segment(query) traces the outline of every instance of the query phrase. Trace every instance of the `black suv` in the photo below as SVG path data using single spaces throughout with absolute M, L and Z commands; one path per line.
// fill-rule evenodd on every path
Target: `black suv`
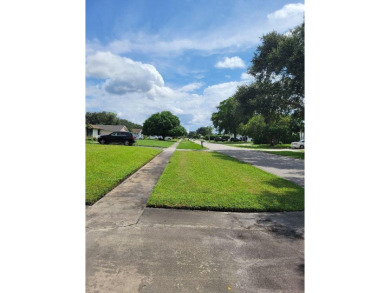
M 98 138 L 98 142 L 101 144 L 112 143 L 122 143 L 127 146 L 132 145 L 136 142 L 136 138 L 135 137 L 132 133 L 128 132 L 113 132 L 113 133 L 106 135 L 102 135 Z

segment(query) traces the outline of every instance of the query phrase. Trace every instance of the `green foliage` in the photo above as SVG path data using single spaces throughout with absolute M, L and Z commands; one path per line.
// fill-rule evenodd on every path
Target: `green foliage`
M 144 122 L 143 127 L 143 133 L 147 135 L 156 135 L 161 136 L 165 139 L 166 136 L 173 135 L 170 133 L 183 133 L 186 129 L 181 128 L 179 118 L 168 111 L 163 111 L 160 113 L 156 113 L 152 115 Z
M 290 143 L 296 139 L 296 135 L 292 134 L 290 127 L 290 116 L 279 117 L 272 123 L 266 123 L 264 117 L 261 115 L 256 115 L 250 119 L 248 123 L 242 127 L 243 133 L 253 138 L 254 144 L 263 144 L 267 143 L 271 145 L 279 144 L 282 141 L 286 143 Z
M 215 128 L 217 129 L 219 133 L 223 132 L 225 134 L 232 133 L 236 138 L 238 127 L 242 120 L 241 114 L 237 110 L 238 106 L 238 102 L 235 97 L 231 97 L 221 102 L 217 108 L 217 112 L 213 113 L 211 119 Z
M 196 132 L 198 134 L 202 136 L 205 136 L 206 134 L 206 127 L 201 127 L 197 129 Z
M 97 125 L 95 124 L 108 125 L 125 125 L 131 132 L 131 129 L 142 129 L 142 126 L 138 124 L 133 123 L 125 119 L 122 119 L 118 118 L 116 113 L 103 111 L 101 112 L 87 112 L 86 115 L 86 127 L 90 129 L 90 124 Z
M 298 133 L 304 130 L 304 23 L 292 30 L 287 34 L 280 34 L 272 32 L 263 36 L 261 45 L 259 45 L 252 60 L 252 66 L 247 71 L 257 79 L 254 83 L 238 87 L 236 93 L 231 97 L 221 102 L 216 113 L 213 113 L 211 119 L 218 132 L 231 133 L 235 134 L 238 132 L 252 137 L 256 143 L 263 143 L 276 144 L 280 141 L 287 142 L 293 141 Z
M 194 139 L 199 139 L 200 137 L 201 136 L 197 133 L 195 132 L 197 131 L 191 131 L 188 133 L 188 137 Z
M 169 135 L 173 137 L 178 137 L 185 136 L 187 135 L 187 131 L 186 130 L 183 126 L 180 125 L 175 127 L 169 131 Z
M 252 64 L 248 72 L 256 78 L 257 84 L 261 87 L 266 86 L 268 94 L 276 100 L 276 105 L 280 112 L 292 112 L 295 117 L 304 120 L 304 23 L 290 31 L 290 34 L 280 34 L 273 32 L 267 34 L 262 37 L 262 43 L 257 49 L 252 60 Z M 265 116 L 266 113 L 258 112 Z
M 216 152 L 198 152 L 194 151 L 182 152 L 176 150 L 154 189 L 147 206 L 195 209 L 232 211 L 304 211 L 304 189 L 300 186 L 230 157 Z

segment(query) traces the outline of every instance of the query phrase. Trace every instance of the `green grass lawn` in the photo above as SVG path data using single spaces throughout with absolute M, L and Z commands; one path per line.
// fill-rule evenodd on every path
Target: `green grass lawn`
M 300 159 L 304 159 L 304 152 L 300 152 L 286 151 L 263 151 L 266 153 L 273 154 L 277 155 L 286 156 L 292 157 Z
M 137 142 L 133 145 L 136 146 L 141 146 L 158 147 L 167 148 L 175 143 L 175 141 L 169 141 L 151 140 L 146 139 L 144 140 L 137 140 Z
M 119 184 L 122 180 L 148 162 L 155 156 L 162 151 L 158 149 L 137 147 L 131 147 L 119 145 L 110 145 L 86 144 L 86 204 L 91 205 Z
M 300 186 L 230 157 L 216 152 L 201 152 L 191 151 L 189 152 L 175 152 L 153 191 L 148 203 L 149 207 L 162 207 L 196 209 L 232 211 L 304 211 L 304 189 Z
M 196 150 L 201 149 L 205 149 L 207 148 L 203 147 L 200 145 L 191 141 L 185 140 L 184 140 L 178 145 L 177 149 L 192 149 Z

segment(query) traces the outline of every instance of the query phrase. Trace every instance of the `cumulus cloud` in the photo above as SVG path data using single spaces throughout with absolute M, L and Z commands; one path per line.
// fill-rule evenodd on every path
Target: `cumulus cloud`
M 237 56 L 235 56 L 231 58 L 227 57 L 222 61 L 217 62 L 215 66 L 217 68 L 231 68 L 229 69 L 238 68 L 245 68 L 245 64 L 243 60 L 239 57 Z
M 294 4 L 288 4 L 284 5 L 281 9 L 267 15 L 267 18 L 269 22 L 269 25 L 273 28 L 277 27 L 283 30 L 290 29 L 303 22 L 304 16 L 304 12 L 305 8 L 304 4 L 300 3 Z
M 211 115 L 216 109 L 220 102 L 234 94 L 238 86 L 251 82 L 245 74 L 241 75 L 241 80 L 222 83 L 208 86 L 199 94 L 192 93 L 205 85 L 201 82 L 194 82 L 177 89 L 166 86 L 159 72 L 151 64 L 145 64 L 107 52 L 100 52 L 92 56 L 87 56 L 87 77 L 94 78 L 87 82 L 86 95 L 86 107 L 95 111 L 111 111 L 130 121 L 141 124 L 152 114 L 166 110 L 170 111 L 182 119 L 182 124 L 185 128 L 195 129 L 199 127 L 211 124 Z
M 297 4 L 286 4 L 283 8 L 272 13 L 267 15 L 268 20 L 269 19 L 284 19 L 293 17 L 297 16 L 301 17 L 304 12 L 304 4 L 300 3 L 295 3 Z
M 98 52 L 94 55 L 86 57 L 86 75 L 89 77 L 105 80 L 103 86 L 106 91 L 113 94 L 122 95 L 131 92 L 147 92 L 154 86 L 164 86 L 164 80 L 160 74 L 153 65 L 145 64 L 131 60 L 130 58 L 122 57 L 113 54 L 109 52 Z
M 191 92 L 202 87 L 203 85 L 203 83 L 199 82 L 195 82 L 197 83 L 192 83 L 184 86 L 179 89 L 179 91 L 184 92 Z

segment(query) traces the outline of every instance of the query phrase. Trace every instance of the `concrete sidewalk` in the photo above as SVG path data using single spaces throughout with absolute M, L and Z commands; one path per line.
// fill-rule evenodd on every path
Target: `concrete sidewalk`
M 106 229 L 91 229 L 87 232 L 86 261 L 87 292 L 268 292 L 304 292 L 304 261 L 303 212 L 283 213 L 233 213 L 164 209 L 146 208 L 136 225 Z
M 210 150 L 222 153 L 244 162 L 248 163 L 265 171 L 291 181 L 303 187 L 304 187 L 304 160 L 289 157 L 270 154 L 255 150 L 236 147 L 228 146 L 229 145 L 210 143 L 204 142 L 204 146 Z M 201 142 L 195 141 L 199 144 Z

